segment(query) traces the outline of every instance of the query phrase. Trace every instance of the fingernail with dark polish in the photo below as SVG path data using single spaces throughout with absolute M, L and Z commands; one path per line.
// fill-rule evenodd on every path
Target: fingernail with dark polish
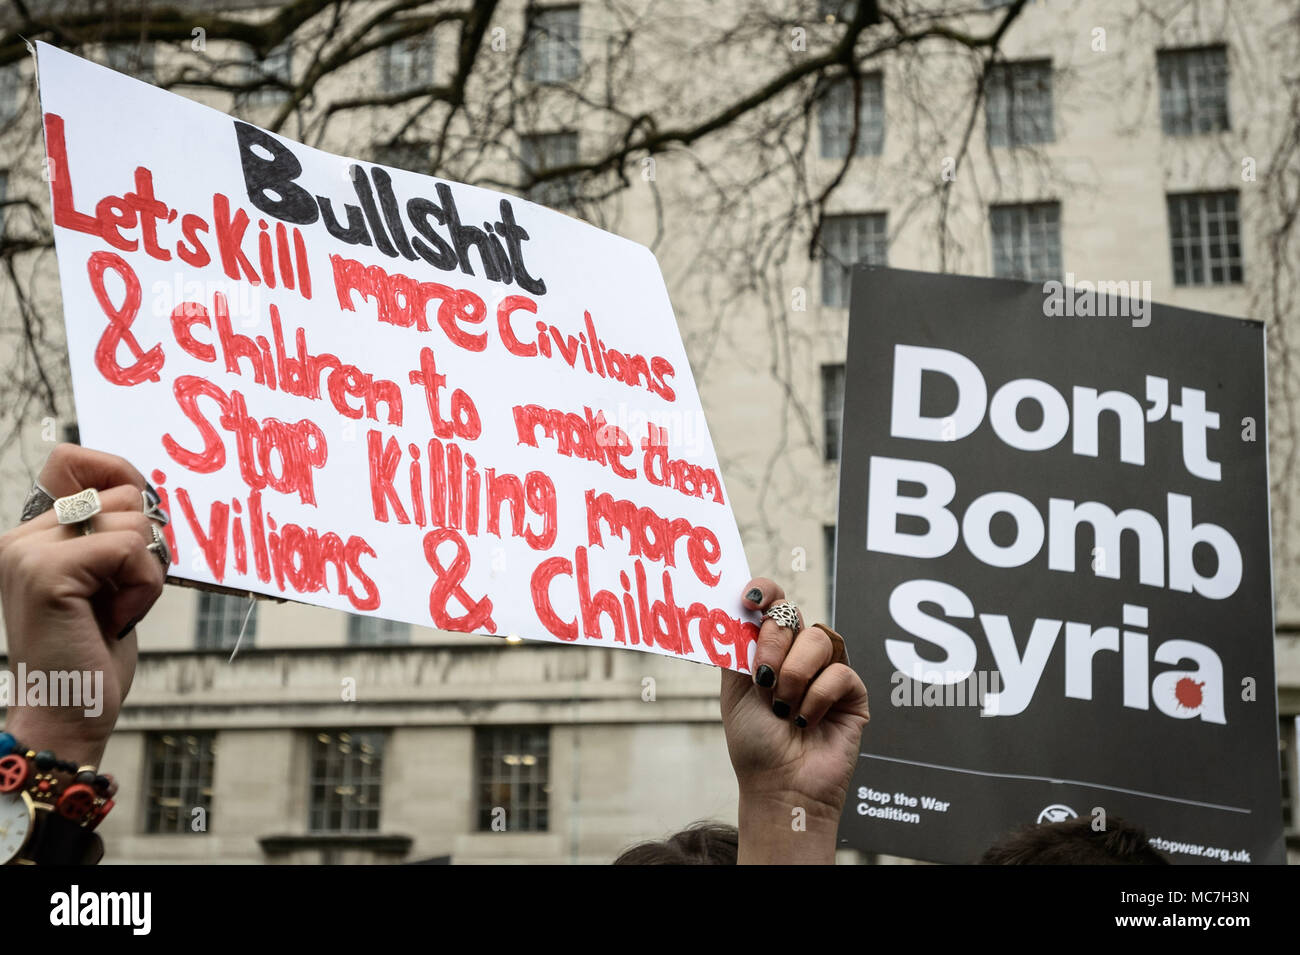
M 767 665 L 760 665 L 757 670 L 755 676 L 755 681 L 758 686 L 765 688 L 769 688 L 773 686 L 775 682 L 775 674 L 771 667 Z
M 790 713 L 790 706 L 783 701 L 775 700 L 772 705 L 772 712 L 779 718 L 784 719 L 788 717 Z
M 126 637 L 138 624 L 144 617 L 140 617 L 130 622 L 116 637 L 119 641 Z
M 800 728 L 803 728 L 807 726 L 807 720 L 801 715 L 797 715 L 794 720 L 795 725 Z
M 759 588 L 754 588 L 746 593 L 745 598 L 751 602 L 756 604 L 761 603 L 763 594 Z

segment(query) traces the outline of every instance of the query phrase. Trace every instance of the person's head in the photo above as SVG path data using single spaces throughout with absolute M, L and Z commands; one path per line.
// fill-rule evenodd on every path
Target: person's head
M 1058 822 L 1024 826 L 1013 831 L 986 850 L 980 860 L 982 865 L 1168 865 L 1168 860 L 1150 846 L 1144 830 L 1112 816 L 1101 831 L 1094 830 L 1091 818 L 1079 818 Z
M 738 832 L 736 827 L 712 822 L 699 822 L 661 841 L 649 841 L 628 848 L 614 860 L 614 865 L 733 865 L 737 863 L 738 847 Z

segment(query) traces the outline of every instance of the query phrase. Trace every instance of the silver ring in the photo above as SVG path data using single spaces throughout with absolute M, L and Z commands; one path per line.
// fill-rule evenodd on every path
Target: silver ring
M 81 524 L 102 511 L 102 503 L 95 488 L 88 488 L 75 494 L 55 499 L 52 506 L 60 524 Z M 87 529 L 82 533 L 89 533 Z
M 163 526 L 169 524 L 170 518 L 167 512 L 161 507 L 161 498 L 150 488 L 142 489 L 143 511 L 145 516 Z
M 153 540 L 146 549 L 155 554 L 162 564 L 165 573 L 168 570 L 171 562 L 171 553 L 165 536 L 157 524 L 150 524 Z
M 772 606 L 761 615 L 765 619 L 772 619 L 780 626 L 791 629 L 797 635 L 802 629 L 802 620 L 800 612 L 794 604 L 787 601 L 783 601 Z
M 37 482 L 34 483 L 23 505 L 19 523 L 28 521 L 53 508 L 55 498 Z

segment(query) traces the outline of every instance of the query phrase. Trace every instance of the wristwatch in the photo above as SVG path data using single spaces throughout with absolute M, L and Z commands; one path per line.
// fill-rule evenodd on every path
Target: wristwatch
M 36 751 L 22 746 L 9 732 L 0 732 L 0 864 L 26 864 L 49 865 L 95 864 L 103 857 L 103 843 L 93 830 L 114 806 L 110 795 L 114 788 L 111 778 L 97 773 L 94 767 L 60 760 L 49 750 Z
M 0 794 L 0 864 L 23 864 L 22 853 L 31 840 L 36 821 L 34 803 L 25 791 Z
M 38 803 L 25 790 L 0 794 L 0 865 L 96 865 L 103 856 L 103 844 L 99 835 L 60 815 L 51 805 Z

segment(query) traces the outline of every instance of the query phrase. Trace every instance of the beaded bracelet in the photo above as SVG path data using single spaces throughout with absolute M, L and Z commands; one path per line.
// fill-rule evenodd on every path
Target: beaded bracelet
M 35 804 L 57 811 L 59 815 L 87 829 L 94 829 L 115 805 L 111 798 L 112 776 L 97 773 L 95 766 L 76 764 L 58 759 L 52 751 L 44 750 L 38 752 L 25 747 L 10 733 L 0 731 L 0 793 L 10 793 L 25 789 Z M 56 772 L 71 774 L 73 778 L 69 781 L 60 778 Z

